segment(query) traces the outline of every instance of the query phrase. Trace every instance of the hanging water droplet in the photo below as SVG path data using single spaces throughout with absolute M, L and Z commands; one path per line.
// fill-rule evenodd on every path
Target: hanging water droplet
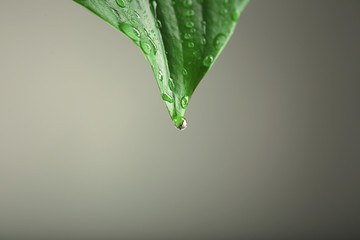
M 210 55 L 206 56 L 203 60 L 203 64 L 205 67 L 209 67 L 213 62 L 214 60 L 213 56 Z
M 187 21 L 189 22 L 185 22 L 187 23 L 185 24 L 187 28 L 191 28 L 194 27 L 194 23 L 191 21 Z
M 184 130 L 187 126 L 187 122 L 185 118 L 181 116 L 175 116 L 173 119 L 173 120 L 175 127 L 179 129 L 180 130 Z
M 140 32 L 135 28 L 128 24 L 124 23 L 120 23 L 119 25 L 119 29 L 123 32 L 131 39 L 135 41 L 138 41 L 140 37 Z
M 214 42 L 213 42 L 215 47 L 217 48 L 221 46 L 225 43 L 226 37 L 224 34 L 221 33 L 219 34 L 214 38 Z
M 162 99 L 167 102 L 172 103 L 174 102 L 173 98 L 165 93 L 162 94 Z
M 160 70 L 157 75 L 158 80 L 161 81 L 163 80 L 163 74 Z
M 184 4 L 183 2 L 184 7 L 191 7 L 193 3 L 192 4 L 192 0 L 184 0 Z
M 232 19 L 233 21 L 237 21 L 239 19 L 240 15 L 238 11 L 233 11 L 232 15 L 231 13 Z
M 174 85 L 173 79 L 171 78 L 169 78 L 168 81 L 168 85 L 170 90 L 173 91 L 175 86 Z
M 188 96 L 184 96 L 181 100 L 181 107 L 185 109 L 186 108 L 188 104 L 189 98 Z
M 122 8 L 126 7 L 125 6 L 125 2 L 122 0 L 116 0 L 117 5 Z

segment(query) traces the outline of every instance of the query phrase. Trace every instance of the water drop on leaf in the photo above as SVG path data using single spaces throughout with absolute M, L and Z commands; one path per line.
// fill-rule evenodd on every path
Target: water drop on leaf
M 162 99 L 167 102 L 172 103 L 174 102 L 174 99 L 172 97 L 165 93 L 162 94 Z
M 117 5 L 122 8 L 126 7 L 125 6 L 125 2 L 122 0 L 116 0 Z

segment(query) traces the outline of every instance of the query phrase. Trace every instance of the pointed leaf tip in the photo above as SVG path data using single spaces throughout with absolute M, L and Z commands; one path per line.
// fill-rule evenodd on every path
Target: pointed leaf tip
M 164 0 L 74 0 L 94 13 L 128 36 L 141 50 L 151 65 L 163 99 L 176 127 L 180 129 L 185 129 L 187 125 L 184 115 L 190 99 L 195 89 L 208 70 L 210 69 L 230 38 L 235 28 L 236 23 L 249 0 L 197 0 L 178 0 L 174 1 Z

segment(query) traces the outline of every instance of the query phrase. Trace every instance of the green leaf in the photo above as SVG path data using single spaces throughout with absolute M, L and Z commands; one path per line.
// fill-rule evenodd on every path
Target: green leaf
M 140 48 L 151 65 L 154 73 L 163 99 L 176 127 L 182 129 L 186 127 L 184 115 L 186 108 L 195 89 L 206 73 L 211 67 L 233 33 L 236 23 L 239 17 L 249 0 L 73 0 L 96 14 L 129 37 Z

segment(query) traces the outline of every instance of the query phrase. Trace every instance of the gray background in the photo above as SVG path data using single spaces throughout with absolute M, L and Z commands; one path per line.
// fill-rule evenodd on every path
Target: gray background
M 141 53 L 133 43 L 103 21 L 71 1 L 26 1 L 0 0 L 0 238 L 4 239 L 120 239 L 360 239 L 360 192 L 359 188 L 360 130 L 359 124 L 360 56 L 360 1 L 337 1 L 253 0 L 243 14 L 232 39 L 194 94 L 187 111 L 188 129 L 180 132 L 174 128 L 163 103 L 150 67 Z

